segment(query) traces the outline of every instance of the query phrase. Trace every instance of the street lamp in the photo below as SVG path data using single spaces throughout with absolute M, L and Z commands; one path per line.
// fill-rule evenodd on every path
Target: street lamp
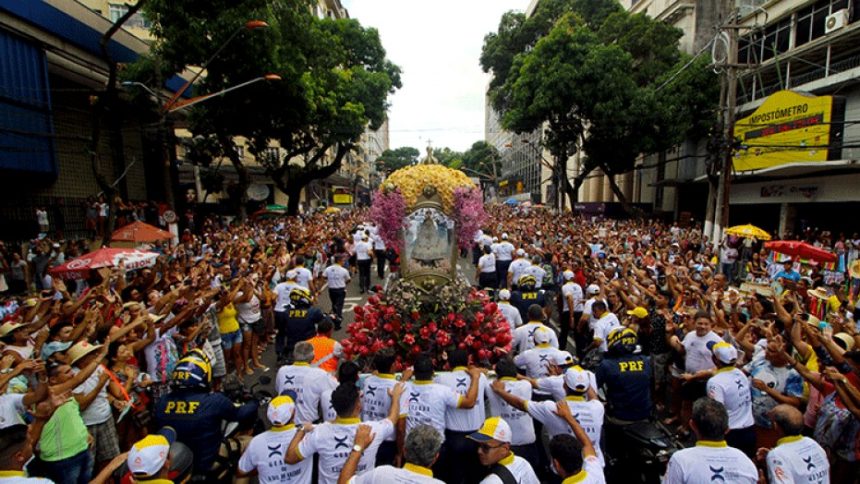
M 165 104 L 162 109 L 169 112 L 177 104 L 178 100 L 188 89 L 202 74 L 206 70 L 208 66 L 236 37 L 240 33 L 249 30 L 256 30 L 268 28 L 269 26 L 265 21 L 259 20 L 250 20 L 235 30 L 210 58 L 202 65 L 199 71 L 178 90 L 174 94 Z

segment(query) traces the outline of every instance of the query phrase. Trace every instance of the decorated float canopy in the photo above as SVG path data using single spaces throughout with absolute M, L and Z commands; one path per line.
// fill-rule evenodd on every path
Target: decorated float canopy
M 420 164 L 400 169 L 391 174 L 384 182 L 373 204 L 371 216 L 378 227 L 380 236 L 388 247 L 398 247 L 400 255 L 400 272 L 402 278 L 411 282 L 429 294 L 441 285 L 450 283 L 456 276 L 456 257 L 458 248 L 468 247 L 475 233 L 486 220 L 481 192 L 465 173 L 438 164 L 428 147 L 428 155 Z

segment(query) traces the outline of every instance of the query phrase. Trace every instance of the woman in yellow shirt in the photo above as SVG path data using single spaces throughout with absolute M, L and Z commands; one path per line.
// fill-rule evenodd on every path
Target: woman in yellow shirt
M 237 297 L 238 290 L 241 284 L 234 284 L 233 290 L 229 291 L 222 286 L 221 295 L 217 306 L 218 312 L 217 312 L 219 331 L 221 334 L 221 342 L 224 354 L 225 362 L 233 361 L 237 377 L 241 378 L 244 373 L 244 363 L 242 355 L 242 347 L 243 337 L 237 317 L 237 311 L 234 302 Z

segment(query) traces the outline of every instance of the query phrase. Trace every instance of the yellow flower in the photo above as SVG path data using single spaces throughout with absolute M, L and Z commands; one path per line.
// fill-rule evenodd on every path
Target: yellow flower
M 417 165 L 398 170 L 391 174 L 384 183 L 397 186 L 404 198 L 407 208 L 412 208 L 423 191 L 424 187 L 431 185 L 435 187 L 442 201 L 444 212 L 452 213 L 453 207 L 453 194 L 456 187 L 475 188 L 474 184 L 464 172 L 439 165 Z

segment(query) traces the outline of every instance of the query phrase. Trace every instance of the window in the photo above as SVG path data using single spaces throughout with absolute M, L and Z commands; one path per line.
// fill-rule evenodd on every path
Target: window
M 140 11 L 139 11 L 128 19 L 123 27 L 148 29 L 151 27 L 151 23 L 146 19 Z M 109 4 L 109 16 L 111 21 L 115 22 L 128 12 L 128 5 L 122 4 Z
M 265 158 L 269 161 L 274 162 L 280 162 L 280 151 L 278 147 L 269 147 L 271 148 L 266 148 L 263 154 Z

